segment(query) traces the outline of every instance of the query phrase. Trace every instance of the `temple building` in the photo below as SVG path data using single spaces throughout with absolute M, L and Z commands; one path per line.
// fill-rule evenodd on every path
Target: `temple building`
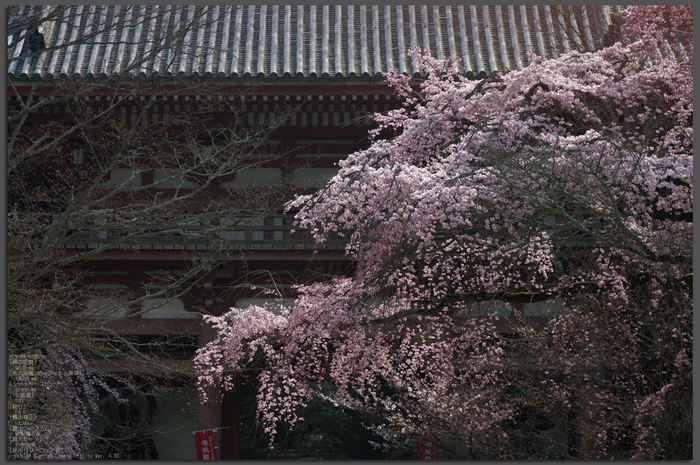
M 470 80 L 527 67 L 533 55 L 552 59 L 574 50 L 590 51 L 602 48 L 616 9 L 602 6 L 464 5 L 241 5 L 235 6 L 81 5 L 61 8 L 57 16 L 50 6 L 21 6 L 8 32 L 8 115 L 36 106 L 25 121 L 9 121 L 9 134 L 19 127 L 31 137 L 59 122 L 64 131 L 78 103 L 96 114 L 109 107 L 111 121 L 123 131 L 165 128 L 181 114 L 207 112 L 209 128 L 196 132 L 203 145 L 217 145 L 216 128 L 235 127 L 243 133 L 269 127 L 265 144 L 256 146 L 256 163 L 221 176 L 205 187 L 212 199 L 243 187 L 249 192 L 273 190 L 284 182 L 303 193 L 322 188 L 338 169 L 337 163 L 349 154 L 369 146 L 368 131 L 375 126 L 369 115 L 402 107 L 385 82 L 385 73 L 395 70 L 421 80 L 412 63 L 412 50 L 420 48 L 438 58 L 457 57 Z M 212 216 L 209 227 L 199 221 L 134 239 L 108 226 L 117 220 L 106 217 L 79 226 L 82 232 L 60 240 L 60 252 L 68 257 L 98 251 L 75 263 L 90 287 L 114 290 L 114 298 L 87 301 L 86 313 L 106 319 L 108 329 L 143 343 L 175 338 L 164 365 L 187 372 L 195 350 L 212 338 L 213 329 L 202 321 L 202 314 L 218 315 L 231 309 L 271 300 L 259 290 L 275 284 L 288 303 L 294 300 L 293 284 L 331 274 L 348 267 L 341 240 L 318 247 L 303 231 L 293 232 L 293 213 L 280 208 L 262 215 Z M 196 459 L 192 431 L 221 428 L 221 458 L 239 458 L 240 403 L 234 392 L 200 406 L 193 384 L 181 383 L 160 394 L 135 401 L 160 433 L 153 438 L 160 459 Z M 120 163 L 95 185 L 104 192 L 126 188 L 164 199 L 199 190 L 203 180 L 191 174 L 178 178 L 177 166 L 154 165 L 150 170 Z M 144 285 L 159 273 L 193 268 L 200 255 L 213 252 L 216 265 L 197 273 L 178 297 L 163 297 Z M 77 170 L 89 170 L 91 160 L 78 130 L 48 157 L 69 157 Z M 115 373 L 138 370 L 118 361 L 93 361 L 98 368 Z M 66 100 L 66 88 L 85 85 L 90 89 Z M 95 425 L 97 435 L 110 425 L 105 422 Z M 198 234 L 214 225 L 212 238 Z M 176 47 L 166 42 L 183 32 Z M 130 90 L 121 93 L 123 79 L 130 81 Z M 140 297 L 137 306 L 127 302 Z M 120 301 L 120 292 L 131 297 Z

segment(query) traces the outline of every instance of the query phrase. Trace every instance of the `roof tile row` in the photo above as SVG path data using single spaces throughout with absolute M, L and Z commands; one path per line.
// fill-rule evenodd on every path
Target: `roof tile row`
M 48 7 L 23 7 L 16 17 L 48 18 L 38 27 L 46 39 L 43 53 L 29 55 L 24 44 L 28 29 L 9 28 L 15 32 L 8 37 L 8 73 L 10 78 L 96 77 L 127 73 L 134 75 L 171 75 L 236 78 L 258 77 L 267 78 L 374 78 L 394 69 L 407 74 L 416 74 L 409 52 L 412 47 L 427 49 L 436 57 L 460 57 L 467 73 L 484 76 L 496 71 L 519 70 L 529 63 L 528 52 L 547 58 L 556 57 L 575 49 L 587 51 L 600 48 L 614 8 L 598 6 L 452 5 L 447 6 L 393 5 L 257 5 L 243 6 L 101 5 L 66 7 L 58 17 L 52 17 Z

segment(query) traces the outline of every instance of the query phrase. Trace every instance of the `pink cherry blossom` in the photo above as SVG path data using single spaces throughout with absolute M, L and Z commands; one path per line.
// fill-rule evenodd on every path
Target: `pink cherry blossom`
M 687 458 L 692 428 L 692 203 L 693 197 L 692 60 L 679 59 L 676 39 L 692 28 L 692 7 L 678 8 L 632 7 L 622 41 L 595 53 L 572 52 L 555 60 L 534 59 L 529 67 L 474 83 L 459 74 L 459 60 L 436 60 L 429 53 L 414 49 L 415 64 L 428 74 L 418 85 L 399 73 L 390 73 L 387 80 L 405 100 L 405 108 L 378 115 L 373 145 L 342 160 L 338 174 L 317 194 L 297 197 L 288 207 L 300 210 L 296 227 L 309 229 L 319 243 L 347 233 L 347 254 L 356 262 L 356 274 L 298 288 L 298 301 L 282 315 L 274 316 L 258 307 L 211 319 L 219 330 L 218 338 L 200 351 L 197 361 L 202 383 L 219 383 L 228 373 L 259 369 L 259 417 L 272 438 L 283 422 L 293 425 L 300 420 L 295 411 L 317 394 L 339 406 L 365 413 L 388 452 L 411 449 L 421 437 L 437 437 L 444 454 L 465 458 L 551 458 L 553 453 L 587 458 Z M 333 395 L 313 388 L 322 384 L 333 388 Z

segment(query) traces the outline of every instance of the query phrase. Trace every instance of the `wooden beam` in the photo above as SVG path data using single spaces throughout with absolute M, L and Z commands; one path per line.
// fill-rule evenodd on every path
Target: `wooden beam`
M 190 373 L 194 373 L 194 369 L 192 360 L 157 360 L 157 363 L 141 363 L 130 360 L 86 360 L 89 367 L 103 372 L 112 373 L 136 373 L 159 374 L 170 371 L 174 371 Z
M 121 335 L 199 335 L 201 330 L 201 319 L 140 319 L 135 318 L 131 319 L 105 322 L 104 327 Z

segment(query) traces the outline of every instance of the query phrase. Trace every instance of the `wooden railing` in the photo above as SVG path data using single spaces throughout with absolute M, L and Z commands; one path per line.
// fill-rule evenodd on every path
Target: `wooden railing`
M 266 224 L 238 224 L 214 226 L 184 225 L 184 226 L 174 225 L 139 233 L 138 237 L 130 238 L 127 230 L 96 225 L 82 225 L 75 230 L 77 234 L 63 242 L 64 249 L 94 249 L 114 244 L 109 248 L 120 249 L 170 250 L 207 250 L 211 249 L 272 250 L 307 250 L 317 248 L 335 250 L 343 250 L 348 240 L 332 240 L 319 246 L 307 231 L 299 230 L 292 232 L 292 215 L 275 215 L 267 218 Z
M 294 218 L 292 214 L 270 216 L 255 221 L 236 219 L 229 225 L 225 224 L 225 218 L 220 225 L 168 225 L 161 228 L 151 228 L 145 232 L 141 229 L 130 238 L 130 231 L 120 224 L 111 229 L 109 224 L 84 224 L 73 228 L 66 239 L 62 243 L 63 248 L 72 249 L 95 249 L 107 246 L 116 249 L 179 250 L 239 249 L 244 250 L 311 250 L 317 248 L 329 250 L 344 249 L 348 242 L 347 238 L 336 237 L 318 246 L 308 231 L 298 230 L 292 232 Z M 574 234 L 565 239 L 568 247 L 584 248 L 594 246 L 597 242 L 587 234 Z M 42 240 L 37 237 L 37 245 Z

